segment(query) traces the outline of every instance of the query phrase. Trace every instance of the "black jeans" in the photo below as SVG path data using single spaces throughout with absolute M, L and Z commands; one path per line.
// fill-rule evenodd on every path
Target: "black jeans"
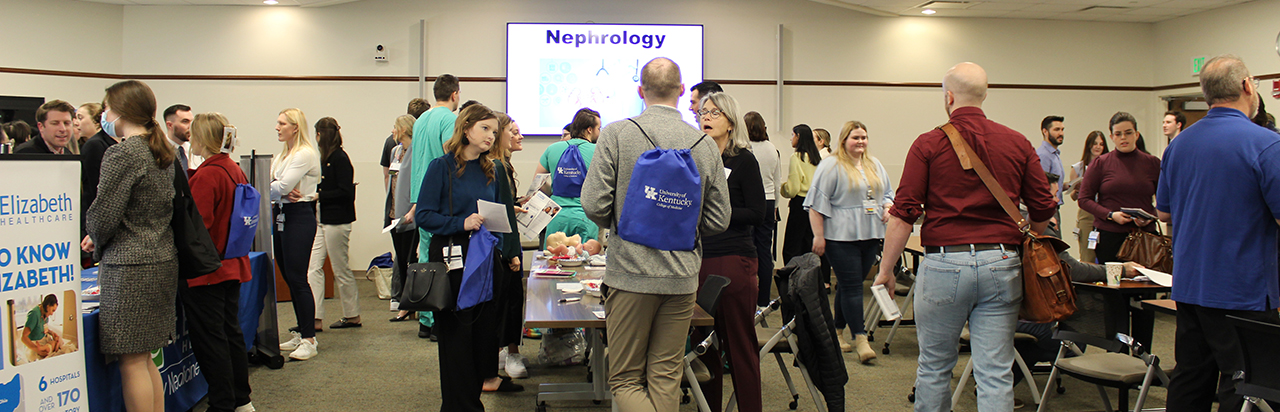
M 185 281 L 180 281 L 179 293 L 183 306 L 193 351 L 208 385 L 208 410 L 215 412 L 232 412 L 235 408 L 249 403 L 251 391 L 247 368 L 247 353 L 243 334 L 240 328 L 238 307 L 241 284 L 236 280 L 230 280 L 213 285 L 188 287 Z
M 1112 232 L 1098 229 L 1099 237 L 1095 250 L 1095 254 L 1100 264 L 1104 264 L 1107 262 L 1120 262 L 1116 255 L 1128 236 L 1130 232 Z
M 391 292 L 393 299 L 398 299 L 403 287 L 409 264 L 418 262 L 417 253 L 419 238 L 417 229 L 412 229 L 401 232 L 393 231 L 392 235 L 395 263 L 395 270 L 393 276 L 391 288 Z
M 1227 315 L 1274 324 L 1280 324 L 1280 317 L 1275 310 L 1263 311 L 1248 311 L 1219 309 L 1179 302 L 1177 306 L 1177 329 L 1175 335 L 1175 357 L 1177 365 L 1168 389 L 1167 410 L 1171 412 L 1209 411 L 1214 400 L 1221 402 L 1218 411 L 1222 412 L 1242 410 L 1243 397 L 1236 394 L 1232 377 L 1238 371 L 1243 369 L 1243 355 L 1235 329 L 1225 321 Z
M 758 261 L 757 270 L 759 280 L 757 306 L 765 306 L 770 302 L 772 279 L 774 267 L 774 261 L 773 246 L 777 224 L 774 212 L 776 200 L 766 200 L 766 216 L 765 221 L 754 227 L 753 235 Z
M 282 276 L 288 285 L 299 331 L 302 338 L 313 338 L 315 334 L 315 305 L 308 278 L 308 269 L 311 251 L 317 228 L 315 212 L 315 202 L 277 204 L 273 209 L 275 217 L 272 221 L 274 256 Z M 283 231 L 280 230 L 279 216 L 284 216 Z
M 865 334 L 865 319 L 863 311 L 863 291 L 867 274 L 876 261 L 876 257 L 881 254 L 882 246 L 880 238 L 857 241 L 842 241 L 826 240 L 826 255 L 829 255 L 837 278 L 836 295 L 834 302 L 834 319 L 836 329 L 841 330 L 848 326 L 850 330 L 850 337 Z
M 498 334 L 498 306 L 493 300 L 462 311 L 434 311 L 435 323 L 432 330 L 438 337 L 438 350 L 441 403 L 440 412 L 464 411 L 483 411 L 484 407 L 480 398 L 483 380 L 493 376 L 497 368 Z M 448 245 L 448 235 L 434 235 L 431 240 L 428 259 L 432 262 L 444 262 L 442 250 Z M 460 288 L 463 270 L 452 270 L 449 275 L 455 297 Z M 464 257 L 468 251 L 467 233 L 453 235 L 454 244 L 462 246 Z M 500 279 L 495 277 L 495 285 Z

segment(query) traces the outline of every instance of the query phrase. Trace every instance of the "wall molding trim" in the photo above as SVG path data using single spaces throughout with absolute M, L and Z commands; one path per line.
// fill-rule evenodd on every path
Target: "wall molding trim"
M 419 82 L 419 76 L 298 76 L 276 75 L 205 75 L 123 74 L 0 67 L 0 73 L 82 78 L 157 80 L 242 81 L 321 81 L 344 82 Z M 1199 86 L 1198 82 L 1154 86 L 1067 85 L 996 83 L 988 85 L 992 89 L 1048 90 L 1097 91 L 1144 91 L 1148 92 L 1172 90 Z M 783 80 L 784 86 L 870 87 L 895 88 L 940 88 L 942 83 L 918 82 L 835 81 L 805 80 Z M 707 79 L 726 85 L 776 85 L 776 80 Z M 459 77 L 460 82 L 501 83 L 506 82 L 506 77 Z M 1254 76 L 1259 80 L 1280 79 L 1280 73 Z M 436 77 L 425 77 L 426 82 L 435 82 Z

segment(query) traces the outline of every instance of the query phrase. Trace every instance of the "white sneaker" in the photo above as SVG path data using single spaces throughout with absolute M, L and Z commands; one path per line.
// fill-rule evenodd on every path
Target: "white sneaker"
M 299 344 L 296 350 L 295 350 L 288 356 L 295 360 L 307 360 L 317 355 L 318 354 L 317 345 L 307 340 L 302 340 Z
M 244 405 L 237 407 L 234 412 L 256 412 L 256 410 L 253 406 L 251 402 Z
M 399 308 L 399 303 L 397 300 L 393 299 L 391 301 L 390 299 L 389 307 L 391 312 L 398 312 Z
M 505 370 L 510 378 L 527 378 L 528 376 L 527 368 L 525 359 L 521 354 L 518 353 L 514 354 L 506 355 L 505 366 Z
M 292 339 L 279 345 L 279 349 L 282 351 L 292 351 L 297 349 L 299 345 L 302 340 L 300 333 L 291 331 Z
M 503 347 L 500 351 L 498 357 L 498 370 L 504 370 L 508 359 L 508 353 L 507 348 Z

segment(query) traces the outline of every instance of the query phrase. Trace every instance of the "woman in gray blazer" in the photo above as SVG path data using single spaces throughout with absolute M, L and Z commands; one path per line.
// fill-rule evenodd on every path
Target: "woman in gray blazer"
M 109 135 L 124 140 L 106 150 L 103 159 L 97 197 L 87 211 L 86 226 L 88 238 L 82 242 L 82 248 L 101 262 L 99 281 L 101 290 L 100 345 L 104 353 L 119 355 L 125 405 L 130 412 L 164 412 L 164 384 L 149 353 L 166 345 L 175 333 L 175 302 L 178 272 L 178 262 L 170 223 L 173 211 L 175 154 L 167 141 L 162 128 L 154 118 L 156 102 L 153 92 L 145 83 L 131 80 L 117 83 L 106 89 L 107 108 L 102 117 L 103 130 Z

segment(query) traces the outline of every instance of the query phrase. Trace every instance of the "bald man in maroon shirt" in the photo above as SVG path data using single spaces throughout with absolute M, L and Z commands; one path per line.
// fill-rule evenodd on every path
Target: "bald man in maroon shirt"
M 1021 267 L 1019 246 L 1024 235 L 984 185 L 975 171 L 964 170 L 945 132 L 935 129 L 918 137 L 909 151 L 887 229 L 882 262 L 875 284 L 893 286 L 893 270 L 912 230 L 913 223 L 924 216 L 921 239 L 926 254 L 918 274 L 914 306 L 920 350 L 916 386 L 915 412 L 944 412 L 950 409 L 950 380 L 957 361 L 959 335 L 967 321 L 971 331 L 979 412 L 1013 410 L 1013 337 L 1022 296 Z M 943 80 L 945 107 L 951 122 L 1015 204 L 1026 203 L 1034 233 L 1043 232 L 1057 205 L 1035 150 L 1023 135 L 986 117 L 980 106 L 987 96 L 987 75 L 979 65 L 962 62 L 949 70 Z

